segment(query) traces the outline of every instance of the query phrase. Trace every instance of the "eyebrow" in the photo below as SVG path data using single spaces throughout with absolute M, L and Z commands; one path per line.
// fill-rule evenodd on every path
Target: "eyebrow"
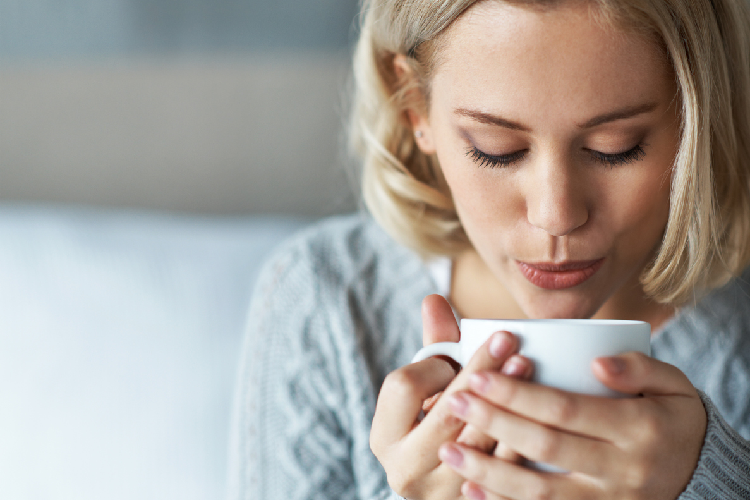
M 606 123 L 618 120 L 630 118 L 638 115 L 647 113 L 652 111 L 658 107 L 658 103 L 650 102 L 639 105 L 628 107 L 598 116 L 591 119 L 584 123 L 579 125 L 580 128 L 589 128 Z
M 630 118 L 638 115 L 650 112 L 658 107 L 658 103 L 651 102 L 628 107 L 608 113 L 596 116 L 583 123 L 578 125 L 579 128 L 585 129 L 613 121 Z M 528 132 L 530 128 L 518 122 L 506 119 L 500 116 L 480 111 L 463 108 L 458 108 L 453 111 L 459 115 L 471 118 L 481 123 L 499 126 L 513 130 Z
M 514 121 L 508 120 L 499 116 L 479 111 L 462 108 L 456 108 L 453 113 L 471 118 L 481 123 L 499 126 L 513 130 L 517 130 L 527 132 L 531 130 L 526 126 Z

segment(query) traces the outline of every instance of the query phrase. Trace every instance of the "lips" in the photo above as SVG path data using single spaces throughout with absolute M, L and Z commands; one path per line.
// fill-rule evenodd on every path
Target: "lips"
M 573 261 L 556 264 L 552 263 L 528 263 L 517 261 L 518 268 L 527 280 L 538 287 L 550 290 L 556 290 L 570 288 L 581 284 L 589 279 L 596 273 L 605 259 L 601 259 L 586 261 Z

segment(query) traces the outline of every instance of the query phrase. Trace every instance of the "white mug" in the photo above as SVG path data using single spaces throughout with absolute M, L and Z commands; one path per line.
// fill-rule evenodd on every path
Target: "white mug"
M 437 355 L 448 356 L 464 367 L 473 355 L 495 331 L 509 331 L 519 338 L 519 353 L 534 363 L 533 382 L 567 391 L 609 397 L 624 397 L 608 388 L 596 379 L 590 366 L 595 358 L 617 355 L 634 350 L 650 356 L 650 343 L 651 329 L 649 323 L 626 320 L 585 320 L 563 319 L 533 320 L 503 320 L 461 319 L 461 341 L 436 343 L 422 348 L 411 362 L 415 362 Z M 550 472 L 567 472 L 547 464 L 528 462 L 529 467 Z
M 635 350 L 650 356 L 650 324 L 640 321 L 612 320 L 545 319 L 517 320 L 461 319 L 461 341 L 436 343 L 422 348 L 411 362 L 415 362 L 437 355 L 448 356 L 464 367 L 473 355 L 494 332 L 507 331 L 515 335 L 520 341 L 519 353 L 534 363 L 533 382 L 573 392 L 612 397 L 622 396 L 607 388 L 597 380 L 591 369 L 591 363 L 596 358 L 616 355 Z

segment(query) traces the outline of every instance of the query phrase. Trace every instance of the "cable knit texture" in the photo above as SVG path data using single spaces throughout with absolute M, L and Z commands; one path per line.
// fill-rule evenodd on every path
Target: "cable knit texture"
M 331 219 L 309 229 L 288 242 L 264 268 L 249 311 L 247 333 L 242 356 L 231 441 L 229 489 L 231 500 L 362 499 L 399 499 L 388 487 L 383 469 L 369 449 L 369 432 L 379 389 L 387 373 L 407 363 L 421 346 L 421 300 L 428 294 L 440 292 L 421 258 L 394 242 L 366 215 L 356 215 Z M 748 273 L 694 306 L 683 310 L 653 339 L 653 356 L 678 366 L 700 390 L 708 416 L 708 430 L 698 466 L 681 499 L 750 499 L 750 401 L 750 286 Z

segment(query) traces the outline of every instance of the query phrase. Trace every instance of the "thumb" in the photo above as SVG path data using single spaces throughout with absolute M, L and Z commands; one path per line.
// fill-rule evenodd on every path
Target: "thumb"
M 595 359 L 592 364 L 592 369 L 596 377 L 607 387 L 618 392 L 631 395 L 658 395 L 691 394 L 695 391 L 689 380 L 678 368 L 637 352 L 631 352 L 620 355 Z
M 433 294 L 424 298 L 422 304 L 423 340 L 423 346 L 427 346 L 439 342 L 458 342 L 460 339 L 460 332 L 454 315 L 451 307 L 447 300 L 442 296 L 437 294 Z M 450 358 L 443 356 L 438 357 L 449 363 L 456 372 L 460 371 L 460 365 Z
M 424 346 L 439 342 L 458 342 L 460 339 L 460 334 L 456 319 L 450 306 L 447 300 L 441 295 L 434 294 L 425 297 L 422 303 L 423 343 Z

